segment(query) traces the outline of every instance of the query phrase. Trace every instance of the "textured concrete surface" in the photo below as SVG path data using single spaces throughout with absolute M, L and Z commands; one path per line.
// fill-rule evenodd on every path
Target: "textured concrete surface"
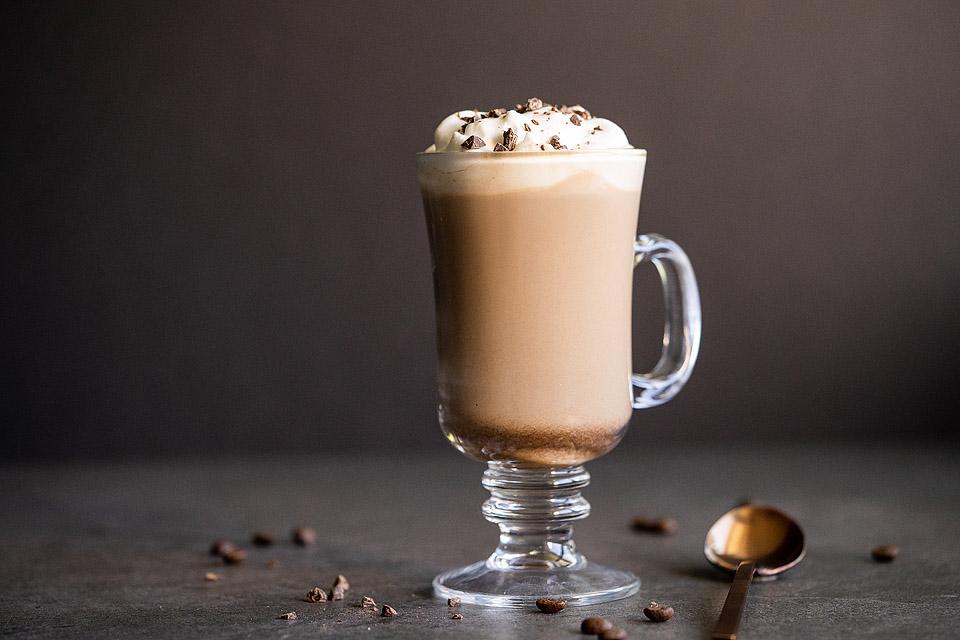
M 281 458 L 4 466 L 0 470 L 0 635 L 23 638 L 104 637 L 143 638 L 331 637 L 412 638 L 577 638 L 579 621 L 588 615 L 605 615 L 638 638 L 707 638 L 726 594 L 727 579 L 711 570 L 702 556 L 703 535 L 713 520 L 744 495 L 775 504 L 798 518 L 808 535 L 808 558 L 784 579 L 752 586 L 740 638 L 954 638 L 960 635 L 960 451 L 946 448 L 856 447 L 850 445 L 795 449 L 771 448 L 720 452 L 671 446 L 636 457 L 615 453 L 588 466 L 595 480 L 585 493 L 595 510 L 577 529 L 578 546 L 594 560 L 634 570 L 644 580 L 640 595 L 629 600 L 556 614 L 462 607 L 463 621 L 450 620 L 448 607 L 430 598 L 430 580 L 439 570 L 481 558 L 493 548 L 496 530 L 479 516 L 481 466 L 451 451 L 441 456 Z M 632 515 L 672 514 L 681 524 L 675 536 L 662 537 L 633 533 L 627 524 Z M 337 572 L 347 574 L 353 587 L 343 602 L 310 605 L 301 598 L 314 585 L 329 587 Z M 206 554 L 211 540 L 231 537 L 251 552 L 240 566 L 223 567 Z M 676 618 L 660 626 L 644 621 L 639 610 L 650 598 L 675 606 Z M 321 533 L 317 545 L 306 549 L 288 543 L 287 531 L 299 524 L 314 526 Z M 363 594 L 396 607 L 401 616 L 388 620 L 356 606 Z M 902 555 L 889 566 L 872 562 L 868 550 L 879 543 L 899 544 Z M 246 543 L 253 530 L 276 531 L 279 543 L 263 550 Z M 287 610 L 300 615 L 294 623 L 274 619 Z M 223 574 L 222 582 L 204 583 L 207 570 Z

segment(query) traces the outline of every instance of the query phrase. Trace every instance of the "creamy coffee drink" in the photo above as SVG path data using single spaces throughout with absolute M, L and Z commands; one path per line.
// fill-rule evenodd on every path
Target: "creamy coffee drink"
M 440 421 L 447 438 L 465 453 L 483 460 L 509 460 L 544 466 L 576 465 L 604 454 L 618 443 L 632 412 L 631 367 L 631 299 L 635 236 L 645 153 L 630 146 L 622 130 L 612 122 L 594 117 L 581 107 L 552 107 L 534 99 L 514 109 L 485 112 L 461 111 L 445 119 L 436 130 L 434 145 L 418 157 L 418 169 L 433 256 L 439 363 Z

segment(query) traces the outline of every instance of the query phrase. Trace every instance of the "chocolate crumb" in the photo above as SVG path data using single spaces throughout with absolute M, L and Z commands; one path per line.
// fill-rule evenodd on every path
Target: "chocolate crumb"
M 235 565 L 240 563 L 247 558 L 247 551 L 240 549 L 234 549 L 226 553 L 221 556 L 225 564 L 230 565 Z
M 600 131 L 602 131 L 602 129 L 598 124 L 593 130 L 593 132 Z
M 315 530 L 309 527 L 297 527 L 292 532 L 291 536 L 294 543 L 303 546 L 313 545 L 316 541 L 317 535 Z
M 534 125 L 539 126 L 539 122 L 535 119 L 531 119 L 531 121 Z
M 549 142 L 554 149 L 557 150 L 568 149 L 565 145 L 560 144 L 560 140 L 559 135 L 555 135 L 550 138 Z
M 447 600 L 448 607 L 459 607 L 462 603 L 461 598 L 457 597 L 452 597 Z
M 394 617 L 398 615 L 398 611 L 389 605 L 384 604 L 381 610 L 381 617 Z
M 236 549 L 235 545 L 227 539 L 221 539 L 214 542 L 211 546 L 210 551 L 210 555 L 220 557 Z
M 545 145 L 541 144 L 540 147 L 541 151 L 545 150 Z
M 252 535 L 251 540 L 252 544 L 259 546 L 271 546 L 274 542 L 274 538 L 272 534 L 265 532 L 256 532 Z
M 295 612 L 288 612 L 282 614 L 277 617 L 277 619 L 290 620 L 296 620 L 299 618 Z
M 577 126 L 581 126 L 581 119 L 578 115 L 574 113 L 575 114 L 571 115 L 569 119 L 571 123 Z
M 505 146 L 503 144 L 497 143 L 494 148 L 494 152 L 505 152 L 510 150 Z
M 496 108 L 491 110 L 487 113 L 487 117 L 499 117 L 504 115 L 507 113 L 507 109 L 503 108 Z
M 475 135 L 470 135 L 461 145 L 462 148 L 468 150 L 474 149 L 478 149 L 487 145 L 482 138 Z
M 643 609 L 644 615 L 650 620 L 654 622 L 664 622 L 672 618 L 674 614 L 674 609 L 669 606 L 659 604 L 655 601 L 651 601 L 648 606 Z
M 530 126 L 526 123 L 523 123 L 524 130 L 527 132 L 529 132 L 532 130 Z
M 219 582 L 223 577 L 219 574 L 211 572 L 206 572 L 203 579 L 207 582 Z
M 515 150 L 518 139 L 518 135 L 516 133 L 512 128 L 508 128 L 503 134 L 503 145 L 510 151 Z
M 451 619 L 456 620 L 461 620 L 463 619 L 463 615 L 459 613 L 455 613 L 451 615 Z
M 551 614 L 559 612 L 566 608 L 567 603 L 564 599 L 549 598 L 543 597 L 536 600 L 536 607 L 542 612 Z
M 360 604 L 361 608 L 368 609 L 376 609 L 377 607 L 375 600 L 369 596 L 363 596 Z
M 328 598 L 326 592 L 320 587 L 314 587 L 305 595 L 305 601 L 313 603 L 326 602 Z
M 535 97 L 531 97 L 526 102 L 526 109 L 529 111 L 534 111 L 543 108 L 544 104 L 541 99 Z

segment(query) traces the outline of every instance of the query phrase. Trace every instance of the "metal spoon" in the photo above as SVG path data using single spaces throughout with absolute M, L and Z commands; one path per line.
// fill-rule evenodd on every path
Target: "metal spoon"
M 709 562 L 720 569 L 736 573 L 712 636 L 713 640 L 735 640 L 745 601 L 747 591 L 754 575 L 770 578 L 774 578 L 799 563 L 805 555 L 804 535 L 797 523 L 784 513 L 771 507 L 752 504 L 745 504 L 732 509 L 715 522 L 707 533 L 704 545 L 704 552 Z

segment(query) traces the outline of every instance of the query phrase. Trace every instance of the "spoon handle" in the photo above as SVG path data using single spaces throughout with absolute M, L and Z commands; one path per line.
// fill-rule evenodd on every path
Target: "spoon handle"
M 752 561 L 745 561 L 740 563 L 721 612 L 720 617 L 712 635 L 712 640 L 736 640 L 738 628 L 745 602 L 748 588 L 752 580 L 756 567 L 756 563 Z

